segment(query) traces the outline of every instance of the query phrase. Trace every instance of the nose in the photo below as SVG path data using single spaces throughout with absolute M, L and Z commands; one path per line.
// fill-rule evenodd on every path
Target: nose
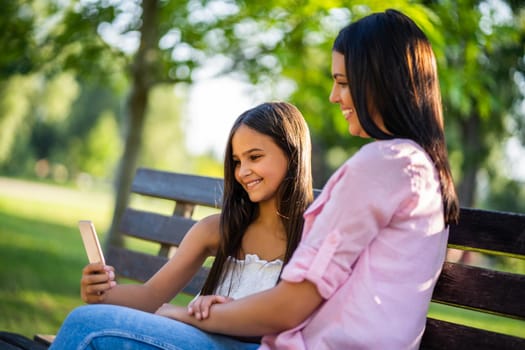
M 250 167 L 245 164 L 242 164 L 242 162 L 239 166 L 239 175 L 240 177 L 244 177 L 251 174 L 251 170 Z
M 332 103 L 338 103 L 339 101 L 339 96 L 337 92 L 337 87 L 335 83 L 334 83 L 331 90 L 329 97 L 329 101 Z

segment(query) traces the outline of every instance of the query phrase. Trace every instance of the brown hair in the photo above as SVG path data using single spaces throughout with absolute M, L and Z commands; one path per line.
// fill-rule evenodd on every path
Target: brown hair
M 284 265 L 289 261 L 300 240 L 304 221 L 302 216 L 307 207 L 313 201 L 313 193 L 311 169 L 311 147 L 309 131 L 306 123 L 300 111 L 294 105 L 284 102 L 273 102 L 261 104 L 241 114 L 234 123 L 229 136 L 225 152 L 224 171 L 224 187 L 220 225 L 221 240 L 214 262 L 201 292 L 204 295 L 212 294 L 224 277 L 225 266 L 228 257 L 239 258 L 242 239 L 247 228 L 258 215 L 258 204 L 251 202 L 243 187 L 234 179 L 235 165 L 232 156 L 232 139 L 239 126 L 244 125 L 258 132 L 271 137 L 277 146 L 281 148 L 289 160 L 288 171 L 276 194 L 278 201 L 277 209 L 285 228 L 287 241 L 284 259 Z
M 394 9 L 379 13 L 375 13 L 349 25 L 342 29 L 334 42 L 333 49 L 344 56 L 347 79 L 352 86 L 351 93 L 360 123 L 367 134 L 376 139 L 406 138 L 415 141 L 426 151 L 434 163 L 440 178 L 445 223 L 449 224 L 457 221 L 459 217 L 459 204 L 449 164 L 445 140 L 441 98 L 436 61 L 431 45 L 426 36 L 410 18 Z M 382 118 L 388 133 L 383 132 L 374 122 L 368 107 L 373 105 Z

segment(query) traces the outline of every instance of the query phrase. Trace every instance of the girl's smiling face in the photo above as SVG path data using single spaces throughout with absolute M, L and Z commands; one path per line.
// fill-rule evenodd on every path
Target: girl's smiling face
M 285 153 L 275 143 L 271 137 L 258 132 L 251 128 L 243 124 L 237 130 L 233 136 L 232 141 L 232 156 L 235 166 L 235 178 L 241 185 L 248 194 L 251 201 L 259 203 L 270 200 L 274 200 L 276 192 L 286 176 L 288 169 L 288 159 Z

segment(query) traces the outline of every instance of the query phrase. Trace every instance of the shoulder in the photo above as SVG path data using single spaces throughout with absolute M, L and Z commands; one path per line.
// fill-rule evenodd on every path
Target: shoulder
M 430 185 L 432 188 L 439 180 L 437 172 L 432 161 L 426 152 L 416 142 L 406 139 L 391 139 L 393 140 L 375 141 L 364 146 L 344 163 L 331 179 L 334 184 L 341 183 L 343 187 L 356 182 L 365 187 L 372 193 L 381 190 L 382 195 L 392 192 L 419 192 L 422 186 Z
M 426 153 L 420 145 L 413 141 L 408 139 L 393 139 L 391 140 L 383 140 L 375 141 L 365 145 L 351 158 L 360 159 L 374 158 L 378 160 L 398 160 L 418 158 L 422 156 L 429 160 L 429 159 Z
M 203 227 L 204 228 L 212 229 L 216 228 L 218 231 L 220 224 L 220 215 L 218 212 L 217 214 L 213 214 L 203 218 L 197 224 Z
M 220 236 L 220 214 L 213 214 L 203 218 L 196 223 L 192 229 L 200 231 L 201 233 L 213 236 Z
M 220 238 L 220 214 L 212 214 L 212 215 L 205 217 L 197 222 L 191 229 L 189 235 L 191 231 L 191 236 L 194 237 L 209 248 L 210 250 L 215 251 L 219 244 Z
M 406 173 L 408 169 L 415 168 L 425 168 L 433 172 L 434 164 L 423 148 L 413 141 L 406 139 L 391 139 L 393 140 L 375 141 L 364 146 L 352 157 L 345 163 L 344 167 L 355 168 L 367 176 L 383 176 L 390 173 L 395 170 L 401 170 L 401 173 Z

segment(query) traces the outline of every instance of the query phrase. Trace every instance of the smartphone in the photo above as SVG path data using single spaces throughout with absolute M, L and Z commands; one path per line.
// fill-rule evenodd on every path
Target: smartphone
M 100 262 L 105 265 L 105 261 L 104 257 L 97 235 L 94 224 L 91 220 L 80 220 L 78 223 L 79 228 L 82 238 L 85 249 L 87 253 L 88 259 L 90 263 L 95 263 Z

